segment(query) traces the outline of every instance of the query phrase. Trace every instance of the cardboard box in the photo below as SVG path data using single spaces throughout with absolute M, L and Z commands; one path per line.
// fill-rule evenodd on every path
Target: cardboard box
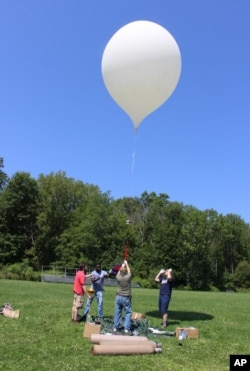
M 142 319 L 146 318 L 145 314 L 138 313 L 136 312 L 132 312 L 131 320 L 132 319 L 133 320 L 138 319 Z
M 85 323 L 83 334 L 83 337 L 90 338 L 91 336 L 91 334 L 99 334 L 101 330 L 101 325 L 97 325 L 93 323 Z
M 187 337 L 190 338 L 198 338 L 199 335 L 198 330 L 197 328 L 191 327 L 179 327 L 177 328 L 176 329 L 176 337 L 178 338 L 180 334 L 181 331 L 184 330 L 187 332 Z

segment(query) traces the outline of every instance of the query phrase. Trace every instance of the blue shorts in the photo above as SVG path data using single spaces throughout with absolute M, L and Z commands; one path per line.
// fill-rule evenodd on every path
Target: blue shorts
M 158 306 L 160 313 L 165 314 L 163 313 L 167 313 L 169 304 L 171 299 L 171 296 L 167 295 L 160 295 L 159 298 Z

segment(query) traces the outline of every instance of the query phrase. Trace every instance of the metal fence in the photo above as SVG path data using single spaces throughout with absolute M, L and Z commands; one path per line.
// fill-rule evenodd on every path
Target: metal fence
M 63 283 L 68 283 L 73 284 L 74 278 L 78 268 L 63 267 L 49 266 L 42 266 L 41 275 L 41 280 L 42 282 Z M 104 286 L 115 286 L 117 285 L 116 280 L 115 278 L 105 278 L 104 281 Z M 141 286 L 137 283 L 132 282 L 132 287 L 139 287 Z M 86 285 L 91 284 L 91 280 L 89 276 L 86 281 Z

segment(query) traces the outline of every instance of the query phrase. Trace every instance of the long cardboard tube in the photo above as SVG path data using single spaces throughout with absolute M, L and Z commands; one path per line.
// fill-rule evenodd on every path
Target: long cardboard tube
M 150 344 L 155 348 L 155 352 L 162 352 L 162 345 L 161 343 L 157 343 L 154 341 L 148 340 L 147 342 L 143 341 L 141 342 L 137 341 L 139 342 L 131 341 L 133 342 L 125 341 L 126 342 L 119 341 L 115 343 L 113 342 L 108 342 L 102 341 L 97 345 L 107 345 L 111 347 L 115 345 L 116 347 L 116 345 L 129 346 L 137 347 L 140 346 L 145 346 L 145 344 Z
M 155 353 L 155 346 L 149 342 L 145 342 L 144 344 L 137 344 L 135 343 L 131 345 L 117 344 L 111 343 L 99 344 L 95 344 L 92 346 L 92 350 L 91 350 L 93 355 L 119 355 L 140 354 L 150 354 Z
M 131 346 L 136 347 L 140 345 L 145 346 L 145 344 L 150 344 L 154 347 L 158 346 L 156 345 L 158 344 L 153 341 L 149 340 L 145 341 L 147 342 L 143 341 L 130 341 L 132 342 L 126 341 L 124 342 L 121 340 L 115 343 L 115 344 L 112 342 L 101 341 L 97 344 L 100 345 L 106 345 L 111 347 L 114 346 L 118 345 L 127 346 Z
M 102 341 L 108 342 L 129 341 L 133 342 L 148 341 L 148 338 L 143 336 L 134 336 L 118 335 L 114 335 L 96 334 L 91 334 L 91 338 L 90 339 L 92 343 L 96 343 L 97 344 L 101 342 Z

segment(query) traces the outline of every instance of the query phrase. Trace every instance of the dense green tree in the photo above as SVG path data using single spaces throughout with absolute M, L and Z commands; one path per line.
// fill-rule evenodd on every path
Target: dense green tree
M 61 236 L 57 249 L 57 259 L 66 263 L 72 262 L 77 263 L 81 260 L 90 262 L 88 264 L 93 264 L 97 259 L 101 259 L 101 255 L 103 251 L 103 241 L 105 237 L 105 233 L 107 228 L 107 224 L 109 208 L 109 202 L 108 197 L 102 196 L 98 191 L 90 196 L 86 201 L 79 205 L 77 209 L 74 213 L 74 217 L 72 218 L 72 222 L 67 229 L 65 229 Z
M 1 247 L 1 256 L 5 264 L 10 263 L 14 263 L 22 260 L 28 256 L 31 260 L 35 258 L 34 247 L 36 234 L 37 230 L 36 225 L 36 219 L 38 211 L 38 189 L 37 182 L 27 173 L 17 172 L 10 180 L 1 195 L 0 238 L 2 242 Z
M 0 193 L 2 189 L 3 190 L 5 186 L 6 186 L 9 179 L 7 175 L 3 170 L 4 166 L 4 160 L 1 156 L 0 159 Z
M 207 230 L 207 213 L 201 211 L 196 208 L 192 207 L 186 207 L 185 214 L 185 224 L 182 231 L 184 241 L 183 244 L 183 253 L 185 257 L 184 266 L 184 270 L 186 275 L 187 283 L 192 289 L 206 289 L 210 282 L 210 255 L 209 246 L 208 242 L 206 238 Z
M 148 264 L 150 268 L 155 267 L 171 267 L 176 270 L 178 269 L 178 262 L 176 259 L 178 253 L 182 248 L 182 236 L 183 212 L 182 205 L 176 202 L 170 203 L 167 198 L 161 197 L 164 195 L 160 195 L 160 198 L 156 198 L 154 203 L 152 202 L 148 210 L 145 226 L 145 236 L 146 234 L 145 250 L 149 252 L 148 257 Z
M 235 271 L 233 278 L 234 283 L 236 287 L 241 288 L 249 289 L 250 287 L 250 264 L 245 260 L 240 262 L 239 263 L 236 268 Z
M 215 210 L 205 210 L 206 216 L 206 225 L 207 223 L 206 232 L 206 239 L 209 247 L 210 255 L 210 281 L 212 285 L 219 288 L 223 288 L 224 280 L 224 259 L 222 245 L 222 233 L 221 233 L 223 222 L 223 216 L 215 211 Z
M 245 240 L 246 234 L 245 224 L 243 220 L 237 215 L 233 214 L 227 214 L 223 219 L 221 231 L 222 241 L 222 249 L 224 256 L 224 269 L 230 273 L 230 274 L 234 274 L 235 269 L 239 262 L 244 259 L 247 259 L 249 242 Z
M 164 193 L 159 194 L 143 192 L 141 197 L 126 197 L 115 200 L 111 198 L 109 193 L 102 193 L 98 187 L 68 178 L 64 172 L 53 173 L 39 176 L 38 180 L 32 179 L 28 173 L 17 173 L 9 180 L 5 173 L 0 173 L 0 264 L 4 265 L 24 262 L 37 269 L 42 265 L 60 265 L 76 267 L 80 261 L 87 262 L 91 267 L 99 260 L 107 270 L 115 264 L 122 262 L 125 246 L 128 241 L 129 248 L 129 261 L 135 276 L 151 285 L 156 272 L 163 267 L 173 267 L 176 286 L 202 290 L 215 286 L 221 289 L 230 288 L 234 282 L 237 287 L 248 288 L 248 267 L 250 256 L 250 227 L 239 216 L 232 214 L 224 216 L 212 210 L 201 211 L 191 205 L 170 201 L 168 195 Z M 0 172 L 3 164 L 0 160 Z
M 92 193 L 87 202 L 80 205 L 74 214 L 73 223 L 65 230 L 61 236 L 57 251 L 57 256 L 60 262 L 64 264 L 77 264 L 80 260 L 87 261 L 89 265 L 93 266 L 99 260 L 107 269 L 112 267 L 117 262 L 122 261 L 125 242 L 128 237 L 128 227 L 126 223 L 126 215 L 117 208 L 111 202 L 109 194 L 103 194 L 99 192 Z
M 36 243 L 36 251 L 40 265 L 49 265 L 58 260 L 60 260 L 60 255 L 58 258 L 58 246 L 60 242 L 61 235 L 68 229 L 73 222 L 75 210 L 81 205 L 88 200 L 89 196 L 88 192 L 94 188 L 98 189 L 98 187 L 87 187 L 81 182 L 67 177 L 64 172 L 57 172 L 45 176 L 41 174 L 38 179 L 38 183 L 40 194 L 40 207 L 37 222 L 39 230 L 39 234 Z

